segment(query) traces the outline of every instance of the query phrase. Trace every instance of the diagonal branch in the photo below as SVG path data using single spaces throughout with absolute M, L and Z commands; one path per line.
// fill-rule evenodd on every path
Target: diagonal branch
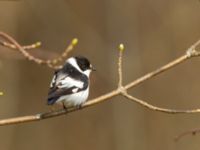
M 192 57 L 198 57 L 200 54 L 200 52 L 196 50 L 196 48 L 199 44 L 200 46 L 200 40 L 199 40 L 193 44 L 186 52 L 185 54 L 178 58 L 161 67 L 156 70 L 149 73 L 138 79 L 131 82 L 127 85 L 126 84 L 125 88 L 128 89 L 132 87 L 136 87 L 135 86 L 140 84 L 145 81 L 155 76 L 156 75 L 168 70 L 169 69 L 170 69 L 181 63 L 182 63 L 188 59 Z
M 173 114 L 184 113 L 199 113 L 200 111 L 200 109 L 183 110 L 171 109 L 163 108 L 155 106 L 146 102 L 145 101 L 132 96 L 129 94 L 125 92 L 123 92 L 122 95 L 128 99 L 133 101 L 151 110 L 156 111 L 167 113 Z
M 125 89 L 128 89 L 136 86 L 151 78 L 152 78 L 157 75 L 162 73 L 163 72 L 164 72 L 176 66 L 181 63 L 182 63 L 188 59 L 189 58 L 187 54 L 186 54 L 182 55 L 182 56 L 167 64 L 159 68 L 158 69 L 151 72 L 147 74 L 142 77 L 138 78 L 138 79 L 131 82 L 125 86 Z

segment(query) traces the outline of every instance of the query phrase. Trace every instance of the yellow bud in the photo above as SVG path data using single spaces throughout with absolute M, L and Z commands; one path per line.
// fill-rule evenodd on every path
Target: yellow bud
M 0 96 L 4 95 L 3 94 L 3 92 L 0 92 Z
M 119 50 L 122 51 L 125 49 L 124 46 L 125 45 L 121 43 L 119 46 Z
M 35 45 L 35 47 L 37 47 L 41 46 L 42 43 L 40 42 L 36 42 Z
M 72 41 L 72 45 L 76 45 L 78 43 L 78 39 L 76 38 L 75 37 Z

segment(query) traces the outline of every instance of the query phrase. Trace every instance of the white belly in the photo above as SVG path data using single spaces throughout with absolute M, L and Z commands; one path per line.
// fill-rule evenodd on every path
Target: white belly
M 89 93 L 89 88 L 86 89 L 86 90 L 78 92 L 78 93 L 73 94 L 60 97 L 56 102 L 56 103 L 60 103 L 63 104 L 64 102 L 65 107 L 76 106 L 80 105 L 86 101 L 88 97 Z

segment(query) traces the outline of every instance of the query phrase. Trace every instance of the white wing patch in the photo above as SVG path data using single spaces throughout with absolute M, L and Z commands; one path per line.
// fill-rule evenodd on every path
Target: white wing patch
M 83 85 L 84 83 L 80 81 L 73 79 L 69 77 L 66 77 L 61 80 L 59 81 L 58 82 L 57 84 L 59 88 L 69 88 L 74 86 L 81 89 L 82 87 L 83 89 Z M 74 90 L 76 90 L 75 88 Z
M 52 80 L 50 84 L 50 87 L 51 89 L 56 81 L 55 78 L 56 80 L 56 75 L 54 75 Z
M 74 93 L 78 93 L 77 92 L 79 88 L 75 88 L 71 91 Z

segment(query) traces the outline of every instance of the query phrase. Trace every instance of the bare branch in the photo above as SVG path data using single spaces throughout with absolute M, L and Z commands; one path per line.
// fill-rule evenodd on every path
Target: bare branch
M 34 43 L 30 45 L 21 46 L 24 48 L 22 49 L 28 50 L 29 49 L 33 49 L 37 48 L 41 46 L 41 42 L 38 42 Z M 15 49 L 16 51 L 17 47 L 13 44 L 11 44 L 9 43 L 4 41 L 0 41 L 0 45 L 13 49 Z
M 200 55 L 200 52 L 196 50 L 196 47 L 200 44 L 200 40 L 199 40 L 193 44 L 186 52 L 186 54 L 185 54 L 171 62 L 154 71 L 151 72 L 138 79 L 133 81 L 124 87 L 127 89 L 128 89 L 135 86 L 140 84 L 145 81 L 155 76 L 156 75 L 168 70 L 168 69 L 172 69 L 170 68 L 174 67 L 179 64 L 192 57 L 196 57 Z
M 162 108 L 152 105 L 144 101 L 139 99 L 132 96 L 127 93 L 127 90 L 136 86 L 155 76 L 160 74 L 164 72 L 193 57 L 199 56 L 200 55 L 198 51 L 196 51 L 196 47 L 200 44 L 200 40 L 195 43 L 187 50 L 185 54 L 178 58 L 161 67 L 156 70 L 149 73 L 135 80 L 124 86 L 122 84 L 122 55 L 124 48 L 122 44 L 121 43 L 118 62 L 118 71 L 119 75 L 118 88 L 108 93 L 88 101 L 84 103 L 81 109 L 100 103 L 104 101 L 109 100 L 114 97 L 118 95 L 121 95 L 151 110 L 167 113 L 173 114 L 182 113 L 196 113 L 200 112 L 200 109 L 183 110 L 179 110 Z M 0 125 L 6 125 L 22 123 L 41 120 L 66 114 L 72 112 L 80 110 L 80 109 L 76 108 L 69 108 L 67 111 L 62 109 L 60 110 L 45 113 L 41 113 L 33 115 L 28 116 L 18 117 L 0 120 Z M 45 62 L 44 60 L 41 60 L 32 56 L 29 56 L 29 53 L 26 51 L 13 39 L 4 35 L 4 32 L 3 34 L 10 43 L 14 44 L 19 51 L 27 58 L 30 60 L 32 60 L 38 64 L 41 64 Z M 74 45 L 72 41 L 71 45 L 73 45 L 65 51 L 67 56 L 68 52 L 72 50 Z M 59 57 L 55 62 L 56 64 L 61 59 L 65 58 L 65 53 L 64 55 Z M 0 36 L 2 36 L 2 32 L 0 32 Z M 51 59 L 51 65 L 53 64 Z
M 54 66 L 55 65 L 58 63 L 63 61 L 63 58 L 64 60 L 73 49 L 76 44 L 77 46 L 78 41 L 77 37 L 76 39 L 75 37 L 69 45 L 60 56 L 52 60 L 50 60 Z
M 170 109 L 158 107 L 150 104 L 144 101 L 130 95 L 124 92 L 122 95 L 126 97 L 126 98 L 135 102 L 151 110 L 156 111 L 167 113 L 173 114 L 184 113 L 199 113 L 200 111 L 200 109 L 183 110 Z
M 121 92 L 117 90 L 115 90 L 111 92 L 96 98 L 86 102 L 80 109 L 78 108 L 73 108 L 73 107 L 66 110 L 64 109 L 54 111 L 45 113 L 40 113 L 32 115 L 25 116 L 19 117 L 17 117 L 5 119 L 0 120 L 0 126 L 15 124 L 23 123 L 28 122 L 39 121 L 41 120 L 50 118 L 63 115 L 69 113 L 80 110 L 84 108 L 89 107 L 102 102 L 107 100 L 119 94 Z
M 124 50 L 124 46 L 125 45 L 121 44 L 119 46 L 119 52 L 118 65 L 118 73 L 119 77 L 118 88 L 122 87 L 122 81 L 123 83 L 122 79 L 123 81 L 122 70 L 122 55 Z
M 186 131 L 177 136 L 176 136 L 174 140 L 177 142 L 178 141 L 184 137 L 188 135 L 195 135 L 199 133 L 200 133 L 200 128 L 196 128 L 198 129 L 194 129 L 187 131 Z
M 57 63 L 61 61 L 65 58 L 66 58 L 68 53 L 73 50 L 74 46 L 77 44 L 78 40 L 76 38 L 72 40 L 72 41 L 63 53 L 57 58 L 50 60 L 44 60 L 40 58 L 36 58 L 36 57 L 32 55 L 24 49 L 24 47 L 20 45 L 17 41 L 7 34 L 3 32 L 0 32 L 0 37 L 1 37 L 10 43 L 12 43 L 5 46 L 9 47 L 16 48 L 23 56 L 29 60 L 34 62 L 40 65 L 46 65 L 51 68 L 56 69 L 60 68 L 63 66 L 59 65 L 56 66 Z M 25 48 L 27 48 L 26 46 Z M 2 45 L 2 42 L 1 43 Z M 12 46 L 13 45 L 15 46 Z
M 159 68 L 156 70 L 149 73 L 138 79 L 133 81 L 124 87 L 127 89 L 132 88 L 130 87 L 135 87 L 135 86 L 140 84 L 149 79 L 152 78 L 158 74 L 163 73 L 161 72 L 167 71 L 167 70 L 172 68 L 173 67 L 174 67 L 179 64 L 183 62 L 189 58 L 187 54 L 184 54 L 184 55 L 165 65 L 160 68 Z

